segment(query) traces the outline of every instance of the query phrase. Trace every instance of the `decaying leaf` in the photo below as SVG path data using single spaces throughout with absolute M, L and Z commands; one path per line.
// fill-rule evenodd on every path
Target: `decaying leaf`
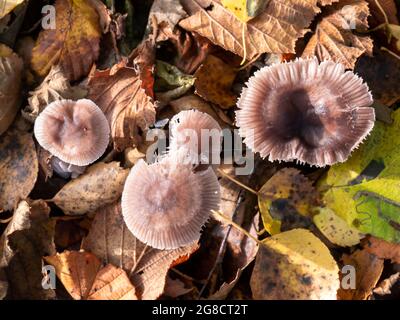
M 231 89 L 236 76 L 237 72 L 234 68 L 215 56 L 209 55 L 194 75 L 196 78 L 195 84 L 196 94 L 208 101 L 214 103 L 225 109 L 232 107 L 236 104 L 237 96 L 233 93 Z
M 377 294 L 382 296 L 385 295 L 391 294 L 391 289 L 394 285 L 394 284 L 398 282 L 400 278 L 400 272 L 399 272 L 392 275 L 388 278 L 381 281 L 373 291 L 373 293 Z
M 295 45 L 296 41 L 306 33 L 306 29 L 310 24 L 314 17 L 320 10 L 317 6 L 317 0 L 290 0 L 283 2 L 276 0 L 271 0 L 264 11 L 257 17 L 244 25 L 235 15 L 225 8 L 219 1 L 209 0 L 183 0 L 182 4 L 190 16 L 180 22 L 180 26 L 187 30 L 196 32 L 209 39 L 214 43 L 242 57 L 246 56 L 250 60 L 256 56 L 265 52 L 282 53 L 294 53 Z M 242 33 L 245 26 L 244 37 Z
M 331 209 L 349 225 L 354 227 L 364 234 L 370 234 L 390 242 L 400 242 L 400 218 L 399 214 L 400 202 L 400 195 L 398 191 L 400 173 L 398 148 L 400 148 L 400 109 L 393 113 L 393 124 L 389 125 L 377 122 L 371 135 L 365 143 L 344 163 L 332 166 L 324 179 L 319 182 L 319 189 L 324 192 L 323 199 L 325 205 Z
M 0 270 L 3 268 L 7 276 L 9 289 L 8 296 L 13 299 L 50 299 L 55 298 L 55 294 L 53 290 L 45 290 L 42 286 L 42 256 L 55 254 L 54 233 L 55 221 L 49 219 L 49 215 L 50 209 L 45 202 L 41 200 L 36 201 L 21 201 L 18 205 L 15 211 L 12 219 L 4 233 L 0 239 Z M 0 280 L 0 289 L 1 287 L 1 278 Z
M 87 75 L 91 68 L 93 63 L 97 60 L 99 53 L 99 43 L 102 31 L 100 25 L 99 14 L 91 1 L 77 0 L 57 0 L 55 4 L 56 18 L 56 28 L 52 29 L 42 30 L 37 40 L 35 48 L 33 49 L 31 65 L 33 70 L 39 75 L 45 77 L 53 65 L 60 64 L 62 68 L 69 80 L 77 80 L 83 76 Z
M 0 20 L 12 11 L 19 5 L 25 1 L 26 0 L 8 0 L 6 1 L 2 1 L 4 2 L 0 3 Z
M 72 297 L 77 300 L 137 300 L 135 289 L 129 280 L 125 272 L 121 269 L 109 264 L 103 267 L 101 261 L 94 255 L 90 253 L 82 251 L 64 251 L 62 254 L 58 253 L 52 256 L 45 257 L 46 262 L 54 266 L 56 271 L 57 276 L 63 284 L 65 288 Z
M 356 284 L 355 289 L 345 289 L 341 287 L 338 291 L 338 299 L 343 300 L 367 300 L 371 295 L 373 290 L 378 282 L 383 270 L 383 261 L 374 255 L 369 253 L 365 250 L 358 250 L 350 255 L 344 254 L 342 258 L 344 266 L 345 265 L 353 266 L 355 268 L 356 280 Z
M 329 7 L 325 8 L 323 16 L 317 26 L 314 34 L 309 41 L 303 53 L 302 57 L 308 57 L 317 56 L 320 61 L 327 60 L 331 60 L 341 63 L 348 69 L 353 69 L 358 58 L 365 53 L 372 55 L 373 42 L 370 37 L 356 34 L 356 30 L 365 32 L 368 28 L 368 20 L 369 12 L 368 3 L 364 0 L 343 0 Z
M 314 208 L 318 199 L 318 195 L 310 180 L 300 173 L 297 169 L 290 168 L 286 168 L 279 171 L 262 186 L 258 193 L 258 203 L 265 230 L 272 235 L 290 229 L 310 226 Z
M 190 292 L 195 288 L 193 287 L 186 288 L 184 283 L 178 279 L 172 279 L 172 278 L 168 276 L 166 282 L 164 291 L 164 295 L 172 298 L 176 298 L 186 294 Z
M 263 241 L 264 245 L 260 246 L 250 283 L 254 299 L 284 299 L 297 300 L 301 299 L 310 300 L 329 300 L 336 299 L 336 292 L 339 287 L 339 269 L 328 249 L 322 242 L 309 231 L 304 229 L 295 229 L 272 236 Z
M 12 123 L 18 111 L 21 98 L 20 95 L 23 61 L 10 49 L 4 45 L 0 44 L 0 135 L 6 131 Z M 1 4 L 0 6 L 0 17 L 1 15 Z
M 20 200 L 26 198 L 34 187 L 38 173 L 38 161 L 34 142 L 30 133 L 26 133 L 15 129 L 8 131 L 0 137 L 0 210 L 12 210 Z
M 121 196 L 124 184 L 129 171 L 130 170 L 121 168 L 118 162 L 113 162 L 109 163 L 98 163 L 90 166 L 84 174 L 66 184 L 54 197 L 52 201 L 63 210 L 66 215 L 78 215 L 87 213 L 91 213 L 106 205 L 115 202 Z
M 324 236 L 332 243 L 344 247 L 348 246 L 349 247 L 358 244 L 363 237 L 363 235 L 355 228 L 350 226 L 330 209 L 328 208 L 320 208 L 318 214 L 313 217 L 313 220 L 315 224 Z
M 40 85 L 35 90 L 30 92 L 30 96 L 28 100 L 29 105 L 23 110 L 23 114 L 26 119 L 33 122 L 39 114 L 39 113 L 43 111 L 46 106 L 52 102 L 59 100 L 66 99 L 76 100 L 84 98 L 86 95 L 86 91 L 78 87 L 71 86 L 63 71 L 59 65 L 52 67 L 49 73 Z
M 400 244 L 396 243 L 391 243 L 371 236 L 366 239 L 363 243 L 363 245 L 366 251 L 382 259 L 390 259 L 392 263 L 400 264 Z
M 110 69 L 104 70 L 93 70 L 89 76 L 88 87 L 89 91 L 88 98 L 94 101 L 104 112 L 110 124 L 112 137 L 114 142 L 114 148 L 119 150 L 138 145 L 142 140 L 141 132 L 146 132 L 150 126 L 154 124 L 156 113 L 156 105 L 153 100 L 153 90 L 154 80 L 153 76 L 154 60 L 154 44 L 151 39 L 146 39 L 132 54 L 130 61 L 124 59 Z
M 120 202 L 118 202 L 103 208 L 97 211 L 89 233 L 83 244 L 84 249 L 93 253 L 105 263 L 110 263 L 125 270 L 136 290 L 136 293 L 139 298 L 145 300 L 158 298 L 163 292 L 165 284 L 167 273 L 170 267 L 176 263 L 185 261 L 197 248 L 197 244 L 173 250 L 160 250 L 149 247 L 142 243 L 131 234 L 124 223 L 121 212 Z

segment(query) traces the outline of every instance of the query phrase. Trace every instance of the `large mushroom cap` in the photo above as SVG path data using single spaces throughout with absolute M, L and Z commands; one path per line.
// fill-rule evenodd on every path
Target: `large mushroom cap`
M 353 149 L 357 147 L 373 128 L 375 119 L 374 109 L 369 106 L 374 102 L 367 86 L 362 79 L 350 71 L 346 71 L 342 65 L 329 61 L 325 61 L 320 64 L 317 59 L 299 59 L 292 62 L 265 67 L 257 72 L 249 81 L 238 102 L 239 109 L 236 114 L 236 121 L 239 128 L 239 134 L 245 138 L 244 142 L 255 152 L 259 152 L 262 157 L 268 157 L 270 161 L 278 160 L 289 161 L 296 160 L 318 166 L 323 166 L 345 161 Z
M 122 196 L 122 212 L 126 225 L 133 235 L 146 244 L 159 249 L 173 249 L 190 244 L 199 239 L 201 230 L 208 218 L 212 209 L 217 210 L 219 206 L 220 196 L 218 180 L 211 168 L 204 171 L 194 173 L 190 164 L 186 165 L 179 161 L 173 156 L 167 156 L 160 161 L 150 165 L 141 160 L 132 169 L 126 181 Z
M 42 147 L 58 158 L 67 163 L 79 166 L 85 166 L 97 160 L 105 151 L 109 142 L 110 130 L 107 119 L 99 107 L 93 101 L 86 99 L 76 100 L 78 101 L 66 100 L 56 101 L 48 105 L 35 121 L 34 132 L 36 139 Z
M 171 119 L 170 126 L 171 139 L 170 144 L 170 152 L 172 153 L 182 149 L 186 150 L 186 156 L 190 158 L 193 163 L 200 163 L 213 164 L 220 157 L 222 137 L 222 129 L 216 120 L 206 113 L 201 112 L 197 110 L 188 110 L 186 111 L 182 111 L 177 114 Z

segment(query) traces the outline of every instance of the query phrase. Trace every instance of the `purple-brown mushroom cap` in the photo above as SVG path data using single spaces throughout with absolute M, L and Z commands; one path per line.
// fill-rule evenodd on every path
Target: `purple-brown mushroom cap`
M 317 166 L 323 166 L 345 161 L 351 153 L 371 131 L 374 125 L 375 117 L 374 109 L 370 106 L 373 102 L 372 96 L 363 80 L 351 71 L 345 71 L 343 65 L 328 61 L 320 63 L 315 59 L 299 59 L 293 62 L 278 64 L 263 68 L 256 72 L 249 80 L 239 99 L 236 120 L 240 135 L 244 138 L 244 142 L 255 152 L 259 152 L 261 156 L 272 161 L 276 160 L 289 161 L 295 160 Z
M 40 145 L 54 156 L 67 163 L 78 166 L 85 166 L 95 161 L 103 155 L 109 143 L 110 131 L 108 122 L 102 110 L 93 102 L 87 99 L 81 99 L 76 101 L 70 100 L 63 100 L 52 102 L 43 110 L 35 121 L 34 132 L 36 138 Z
M 201 230 L 208 219 L 212 210 L 218 210 L 220 199 L 220 189 L 217 177 L 211 168 L 200 172 L 193 172 L 192 165 L 182 163 L 173 155 L 168 156 L 153 164 L 147 165 L 142 159 L 132 168 L 125 183 L 121 201 L 123 218 L 128 228 L 136 238 L 152 247 L 160 249 L 172 249 L 191 244 L 199 239 Z
M 170 144 L 170 152 L 173 153 L 179 150 L 186 150 L 186 156 L 194 163 L 201 163 L 212 164 L 216 162 L 220 157 L 222 138 L 222 129 L 216 120 L 208 114 L 195 110 L 186 110 L 180 112 L 173 117 L 170 122 L 170 135 L 171 139 Z

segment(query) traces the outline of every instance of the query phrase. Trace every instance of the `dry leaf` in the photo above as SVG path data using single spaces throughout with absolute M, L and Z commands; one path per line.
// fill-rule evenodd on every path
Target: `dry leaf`
M 397 15 L 397 9 L 396 5 L 395 0 L 378 0 L 381 6 L 385 12 L 387 16 L 388 20 L 390 24 L 399 24 L 399 21 Z M 383 23 L 385 23 L 385 20 L 381 10 L 379 8 L 376 3 L 376 0 L 365 0 L 368 2 L 370 11 L 371 13 L 370 23 L 370 27 L 373 28 Z
M 263 241 L 264 245 L 260 246 L 250 283 L 254 299 L 274 299 L 305 300 L 330 300 L 335 299 L 337 290 L 339 287 L 339 269 L 328 249 L 322 242 L 309 231 L 304 229 L 295 229 L 290 231 L 284 232 L 273 236 Z
M 68 215 L 78 215 L 93 212 L 106 205 L 115 202 L 121 196 L 124 184 L 129 171 L 128 169 L 124 169 L 119 166 L 119 162 L 111 162 L 109 163 L 98 163 L 89 167 L 84 174 L 66 184 L 54 197 L 52 201 Z
M 245 24 L 245 33 L 244 37 L 242 36 L 243 24 L 235 15 L 221 5 L 218 1 L 208 0 L 182 0 L 182 4 L 190 16 L 180 22 L 180 26 L 189 31 L 194 31 L 209 39 L 214 43 L 225 49 L 250 60 L 256 56 L 265 52 L 282 53 L 294 53 L 296 41 L 306 33 L 306 29 L 310 24 L 314 17 L 320 10 L 317 6 L 317 0 L 288 0 L 284 2 L 277 0 L 271 0 L 266 8 L 259 16 Z
M 57 276 L 63 284 L 68 293 L 76 300 L 136 300 L 135 288 L 133 287 L 124 271 L 110 264 L 106 265 L 103 269 L 99 259 L 94 255 L 90 253 L 81 251 L 64 251 L 63 253 L 45 257 L 46 262 L 54 266 L 56 271 Z
M 338 3 L 326 8 L 322 18 L 317 25 L 315 32 L 309 41 L 302 55 L 304 57 L 308 57 L 317 56 L 320 61 L 327 60 L 331 60 L 341 63 L 348 69 L 353 69 L 358 58 L 365 53 L 372 55 L 373 42 L 371 38 L 367 36 L 361 36 L 355 33 L 355 31 L 368 31 L 368 21 L 369 11 L 367 2 L 364 0 L 343 0 Z
M 12 210 L 20 200 L 26 198 L 34 187 L 38 174 L 38 161 L 34 142 L 31 134 L 13 129 L 4 134 L 0 138 L 0 210 Z
M 3 298 L 7 295 L 8 287 L 8 283 L 4 269 L 0 268 L 0 300 L 5 299 Z
M 118 203 L 112 204 L 97 211 L 89 233 L 82 246 L 86 250 L 92 252 L 98 257 L 102 259 L 104 263 L 109 263 L 118 266 L 126 271 L 133 284 L 136 289 L 136 293 L 140 299 L 147 300 L 157 299 L 163 292 L 165 285 L 167 273 L 171 266 L 177 263 L 178 258 L 184 261 L 189 257 L 191 253 L 197 249 L 197 244 L 173 250 L 160 250 L 148 247 L 135 238 L 126 227 L 122 217 L 120 203 L 118 200 Z
M 337 2 L 340 0 L 318 0 L 318 3 L 322 6 L 330 5 L 335 2 Z
M 12 11 L 19 5 L 25 1 L 26 0 L 7 0 L 0 3 L 0 20 Z
M 30 92 L 30 96 L 28 100 L 29 105 L 23 110 L 23 116 L 32 123 L 36 118 L 44 109 L 50 103 L 58 100 L 67 99 L 77 100 L 86 97 L 86 91 L 78 87 L 72 87 L 60 66 L 53 66 L 49 73 L 40 85 L 35 90 Z
M 21 78 L 23 66 L 23 61 L 10 49 L 4 45 L 0 44 L 0 117 L 0 135 L 6 131 L 12 123 L 18 111 L 21 98 L 20 90 L 21 88 Z
M 391 288 L 399 281 L 400 277 L 400 272 L 399 272 L 392 275 L 388 278 L 381 281 L 373 291 L 374 293 L 382 296 L 391 294 Z
M 190 292 L 194 289 L 194 287 L 188 288 L 186 288 L 184 283 L 178 279 L 172 279 L 172 278 L 168 276 L 166 282 L 164 291 L 164 295 L 172 298 L 176 298 L 186 294 Z
M 154 45 L 150 40 L 145 41 L 137 48 L 133 54 L 133 63 L 123 59 L 119 64 L 114 65 L 111 69 L 103 70 L 94 70 L 89 76 L 88 86 L 89 92 L 88 98 L 94 101 L 104 112 L 110 124 L 112 137 L 114 142 L 114 147 L 119 150 L 138 145 L 142 140 L 141 131 L 146 132 L 150 126 L 154 124 L 156 115 L 156 106 L 153 100 L 153 88 L 154 80 L 153 76 L 154 58 Z
M 378 282 L 383 270 L 383 261 L 376 256 L 369 253 L 365 250 L 358 250 L 350 255 L 344 254 L 342 258 L 344 265 L 349 265 L 355 267 L 356 279 L 356 289 L 346 289 L 340 288 L 338 291 L 338 298 L 341 300 L 367 300 L 371 295 L 373 290 Z
M 195 84 L 196 94 L 197 94 L 206 100 L 216 104 L 225 109 L 232 107 L 236 104 L 237 97 L 231 90 L 234 81 L 237 73 L 235 69 L 220 59 L 213 55 L 209 55 L 194 75 L 196 78 Z
M 81 0 L 57 0 L 55 4 L 56 16 L 56 28 L 41 31 L 37 40 L 35 48 L 33 50 L 31 64 L 34 71 L 41 76 L 46 76 L 53 65 L 60 64 L 69 80 L 77 80 L 83 76 L 87 75 L 91 68 L 93 63 L 97 60 L 99 53 L 99 42 L 102 33 L 97 10 L 93 6 L 92 2 Z
M 373 254 L 378 257 L 382 259 L 390 259 L 392 263 L 400 264 L 400 243 L 393 243 L 380 239 L 371 236 L 363 242 L 364 249 L 371 254 Z
M 12 219 L 4 233 L 0 239 L 0 270 L 4 269 L 8 279 L 9 290 L 10 298 L 17 299 L 50 299 L 55 298 L 55 294 L 53 290 L 46 290 L 42 288 L 42 258 L 44 255 L 55 254 L 55 246 L 53 241 L 54 233 L 55 221 L 49 219 L 50 209 L 44 201 L 40 200 L 34 201 L 21 201 L 15 211 Z

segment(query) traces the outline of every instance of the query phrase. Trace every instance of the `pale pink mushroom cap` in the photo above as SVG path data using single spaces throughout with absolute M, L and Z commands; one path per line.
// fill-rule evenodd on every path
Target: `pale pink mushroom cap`
M 211 168 L 204 171 L 194 173 L 190 164 L 183 164 L 174 157 L 168 156 L 158 162 L 150 165 L 141 160 L 134 166 L 127 178 L 122 195 L 122 212 L 125 223 L 134 236 L 142 242 L 159 249 L 172 249 L 191 244 L 199 239 L 201 230 L 208 219 L 212 209 L 218 210 L 220 199 L 220 189 L 217 177 Z
M 269 67 L 265 67 L 255 73 L 249 80 L 238 102 L 239 109 L 236 113 L 236 122 L 239 129 L 239 134 L 244 138 L 244 142 L 255 152 L 259 152 L 263 159 L 267 157 L 271 161 L 277 160 L 290 161 L 295 160 L 299 162 L 319 166 L 323 166 L 345 161 L 351 153 L 371 131 L 374 125 L 375 117 L 374 109 L 370 106 L 373 102 L 372 96 L 363 80 L 351 71 L 345 71 L 343 65 L 328 61 L 320 63 L 315 59 L 298 59 L 292 62 L 273 65 Z
M 202 163 L 211 164 L 215 160 L 220 157 L 222 138 L 222 129 L 216 120 L 206 113 L 201 112 L 197 110 L 189 110 L 185 111 L 181 111 L 172 118 L 170 124 L 170 152 L 173 153 L 178 151 L 176 150 L 186 150 L 186 156 L 190 158 L 195 163 Z
M 56 101 L 48 105 L 35 121 L 34 132 L 36 138 L 40 145 L 54 156 L 67 163 L 78 166 L 85 166 L 95 161 L 103 155 L 109 143 L 110 131 L 108 122 L 102 110 L 93 102 L 87 99 L 76 100 L 78 101 L 66 100 Z

